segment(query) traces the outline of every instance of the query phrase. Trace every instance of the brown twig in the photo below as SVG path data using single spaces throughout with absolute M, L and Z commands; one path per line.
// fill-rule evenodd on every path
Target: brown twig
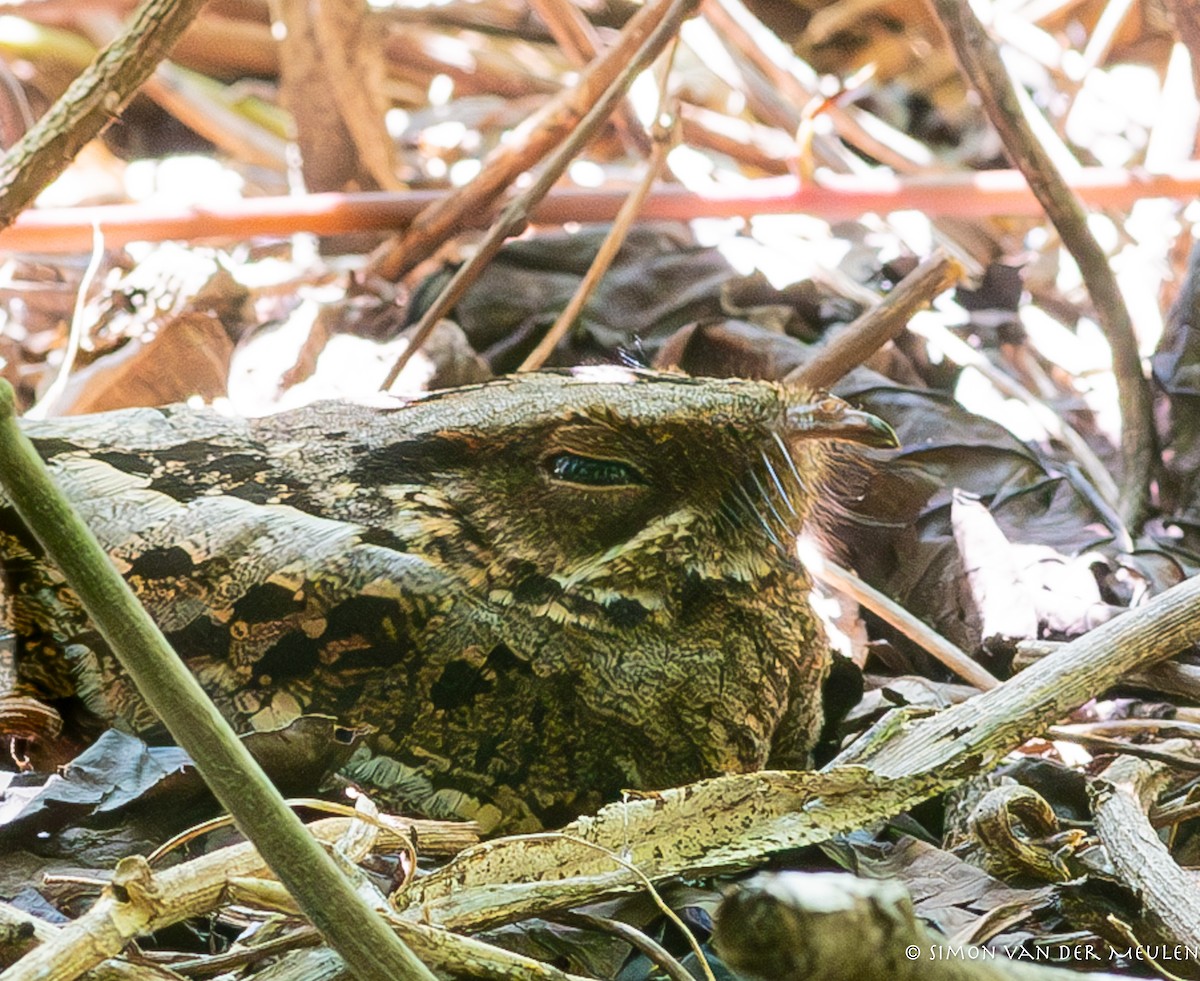
M 298 148 L 304 185 L 315 191 L 333 191 L 350 188 L 399 190 L 402 186 L 397 177 L 394 147 L 384 122 L 390 102 L 385 94 L 387 67 L 382 35 L 366 5 L 356 0 L 331 0 L 317 4 L 299 0 L 272 0 L 271 9 L 280 57 L 279 83 L 282 103 L 292 115 L 295 144 Z
M 852 368 L 858 366 L 885 343 L 899 335 L 913 315 L 960 279 L 963 273 L 961 265 L 941 251 L 937 251 L 919 265 L 891 290 L 879 305 L 868 311 L 840 330 L 816 351 L 812 358 L 791 371 L 783 381 L 815 390 L 826 390 Z
M 487 264 L 496 255 L 507 238 L 517 234 L 527 226 L 533 205 L 544 197 L 572 160 L 607 118 L 639 72 L 643 70 L 676 34 L 681 24 L 694 10 L 698 0 L 662 0 L 669 5 L 658 24 L 569 136 L 547 159 L 537 179 L 523 192 L 509 203 L 487 233 L 470 259 L 461 266 L 422 317 L 412 334 L 409 345 L 395 363 L 381 387 L 384 392 L 390 387 L 409 360 L 432 331 L 437 322 L 451 310 Z
M 455 95 L 484 94 L 516 99 L 539 95 L 553 96 L 563 91 L 562 83 L 527 69 L 496 53 L 483 39 L 473 38 L 466 32 L 451 45 L 458 57 L 447 56 L 447 31 L 432 29 L 424 24 L 409 23 L 401 30 L 393 29 L 384 42 L 392 77 L 416 87 L 421 100 L 434 77 L 443 74 L 453 81 Z
M 628 75 L 628 66 L 658 26 L 669 8 L 668 0 L 659 0 L 645 5 L 627 24 L 616 42 L 584 72 L 576 86 L 558 95 L 526 125 L 522 134 L 490 153 L 477 177 L 455 193 L 440 198 L 421 212 L 401 240 L 382 246 L 372 258 L 364 278 L 394 280 L 432 253 L 441 243 L 482 215 L 490 215 L 495 201 L 506 192 L 520 174 L 529 169 L 553 147 L 561 143 L 570 131 L 577 128 L 618 78 Z M 689 16 L 699 0 L 690 0 L 685 9 Z
M 1108 754 L 1122 754 L 1135 758 L 1161 763 L 1186 772 L 1200 771 L 1200 760 L 1180 753 L 1166 751 L 1158 747 L 1172 742 L 1152 744 L 1134 743 L 1126 739 L 1111 738 L 1089 733 L 1087 724 L 1048 727 L 1046 734 L 1048 738 L 1073 743 L 1086 749 L 1093 755 Z M 1129 734 L 1142 738 L 1144 727 L 1130 727 L 1138 730 Z M 1157 722 L 1161 720 L 1132 720 L 1140 722 Z M 1187 736 L 1194 739 L 1196 734 L 1190 731 Z
M 782 175 L 791 172 L 790 163 L 795 154 L 795 141 L 786 134 L 775 128 L 694 105 L 684 104 L 680 108 L 683 143 L 694 148 L 714 151 L 739 162 L 750 172 L 757 171 L 765 175 Z
M 283 175 L 287 168 L 287 141 L 236 110 L 227 87 L 196 74 L 171 62 L 163 62 L 145 83 L 145 94 L 177 119 L 207 139 L 224 152 L 242 162 L 268 168 Z
M 804 85 L 797 71 L 811 75 L 815 84 L 816 73 L 782 45 L 776 36 L 739 0 L 707 0 L 704 6 L 704 16 L 724 40 L 770 82 L 770 90 L 759 94 L 771 102 L 769 118 L 782 128 L 795 132 L 803 122 L 804 108 L 818 95 L 815 85 Z M 915 161 L 904 151 L 910 149 L 917 153 L 927 152 L 918 144 L 879 119 L 874 120 L 875 129 L 889 135 L 887 141 L 875 137 L 861 124 L 858 113 L 832 102 L 823 109 L 844 141 L 900 173 L 915 171 L 919 164 L 928 165 L 928 160 Z M 816 149 L 823 162 L 842 170 L 841 155 L 825 141 L 817 141 Z M 777 46 L 774 55 L 762 47 L 757 37 Z
M 1131 319 L 1105 254 L 1089 231 L 1084 210 L 1033 133 L 1017 103 L 1015 90 L 994 45 L 968 5 L 954 0 L 931 0 L 950 41 L 965 77 L 980 95 L 982 102 L 1011 159 L 1017 164 L 1080 269 L 1098 320 L 1111 348 L 1122 421 L 1121 445 L 1122 463 L 1119 509 L 1126 524 L 1135 528 L 1147 505 L 1155 455 L 1155 432 L 1149 388 L 1143 371 Z
M 814 557 L 806 559 L 805 566 L 816 580 L 824 585 L 847 595 L 882 619 L 919 646 L 950 670 L 981 691 L 991 690 L 999 685 L 1000 681 L 966 653 L 898 604 L 845 569 L 825 558 Z
M 639 213 L 647 195 L 665 164 L 668 153 L 676 142 L 679 128 L 677 115 L 671 127 L 655 127 L 653 150 L 641 182 L 629 196 L 610 228 L 595 258 L 568 304 L 536 346 L 524 360 L 518 370 L 531 371 L 540 368 L 576 320 L 618 253 Z
M 82 147 L 112 122 L 202 7 L 206 0 L 147 0 L 139 8 L 124 33 L 103 50 L 50 109 L 0 161 L 0 230 L 10 224 L 41 190 L 58 177 Z
M 946 358 L 962 367 L 969 367 L 978 372 L 999 392 L 1007 398 L 1016 399 L 1026 406 L 1042 427 L 1047 436 L 1065 445 L 1087 478 L 1086 486 L 1099 496 L 1100 505 L 1104 507 L 1107 521 L 1111 516 L 1111 528 L 1122 549 L 1131 551 L 1135 547 L 1115 510 L 1118 491 L 1110 473 L 1083 437 L 1056 411 L 1017 380 L 992 363 L 986 355 L 969 344 L 944 325 L 924 323 L 909 326 L 909 330 L 940 350 Z
M 530 5 L 545 24 L 550 34 L 571 63 L 577 68 L 583 68 L 600 54 L 602 47 L 596 30 L 580 8 L 567 0 L 530 0 Z M 627 101 L 619 106 L 613 116 L 613 121 L 625 142 L 640 154 L 645 154 L 652 148 L 631 104 Z
M 775 63 L 751 36 L 750 28 L 761 26 L 742 5 L 731 7 L 713 0 L 708 0 L 702 8 L 703 18 L 738 65 L 739 79 L 723 76 L 727 84 L 738 82 L 754 114 L 765 122 L 793 136 L 801 122 L 801 110 L 813 94 L 794 75 Z M 840 150 L 827 141 L 821 141 L 821 162 L 837 170 L 842 171 Z
M 579 8 L 562 0 L 530 0 L 529 6 L 542 21 L 551 37 L 569 61 L 577 67 L 583 67 L 598 55 L 602 47 L 596 29 Z

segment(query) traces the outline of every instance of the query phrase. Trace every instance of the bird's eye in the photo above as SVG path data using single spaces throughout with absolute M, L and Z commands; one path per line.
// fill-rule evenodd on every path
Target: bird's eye
M 592 458 L 565 452 L 550 457 L 546 464 L 552 479 L 575 484 L 599 487 L 611 487 L 644 484 L 645 480 L 636 469 L 624 461 L 611 459 Z

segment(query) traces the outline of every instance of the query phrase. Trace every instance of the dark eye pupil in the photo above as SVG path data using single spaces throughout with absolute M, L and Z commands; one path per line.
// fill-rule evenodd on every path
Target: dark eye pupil
M 590 458 L 570 453 L 561 453 L 551 458 L 549 462 L 550 471 L 553 478 L 562 481 L 591 486 L 616 486 L 645 483 L 642 477 L 630 464 L 618 460 Z

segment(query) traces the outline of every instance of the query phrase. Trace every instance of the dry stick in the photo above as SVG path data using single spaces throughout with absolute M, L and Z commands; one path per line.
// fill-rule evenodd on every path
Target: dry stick
M 1154 692 L 1160 696 L 1191 703 L 1200 701 L 1200 667 L 1184 664 L 1174 661 L 1167 661 L 1155 665 L 1143 671 L 1136 672 L 1121 680 L 1126 687 L 1141 688 Z M 1014 672 L 1022 671 L 1036 661 L 1060 648 L 1063 641 L 1026 640 L 1017 642 L 1017 652 L 1012 665 Z
M 671 981 L 695 981 L 694 976 L 668 951 L 660 944 L 637 928 L 618 920 L 586 912 L 569 911 L 554 915 L 552 919 L 565 925 L 608 933 L 624 941 L 640 952 Z
M 683 142 L 692 147 L 714 151 L 742 164 L 747 171 L 756 171 L 762 174 L 784 175 L 791 172 L 789 162 L 795 157 L 794 142 L 788 134 L 777 128 L 711 109 L 688 104 L 683 111 Z M 620 107 L 613 120 L 621 135 L 643 156 L 649 156 L 651 144 L 628 101 Z M 567 0 L 549 0 L 578 15 L 578 8 Z
M 959 263 L 939 250 L 921 263 L 895 286 L 879 304 L 840 330 L 817 350 L 811 358 L 791 371 L 784 379 L 785 383 L 801 385 L 813 391 L 826 390 L 850 369 L 859 365 L 885 343 L 902 333 L 914 313 L 923 308 L 962 277 L 963 271 Z
M 1160 923 L 1169 943 L 1195 948 L 1200 947 L 1200 903 L 1193 878 L 1181 869 L 1158 836 L 1146 814 L 1156 794 L 1170 775 L 1162 766 L 1122 756 L 1089 783 L 1088 789 L 1094 813 L 1095 829 L 1121 879 L 1139 898 L 1148 916 Z
M 577 6 L 560 0 L 530 0 L 529 5 L 547 29 L 551 37 L 572 65 L 578 68 L 586 66 L 600 52 L 602 45 L 595 27 Z
M 153 711 L 163 720 L 175 741 L 190 755 L 207 784 L 309 917 L 361 981 L 385 978 L 434 978 L 355 890 L 331 858 L 302 825 L 152 621 L 91 532 L 50 477 L 33 446 L 16 423 L 12 386 L 0 381 L 0 483 L 16 511 L 73 588 L 90 617 Z M 19 977 L 55 977 L 54 944 L 40 947 L 4 974 L 5 981 Z M 135 927 L 142 911 L 137 904 L 119 904 L 114 912 Z M 91 944 L 67 926 L 59 936 L 77 944 Z
M 272 938 L 250 946 L 235 945 L 219 954 L 205 954 L 182 960 L 171 958 L 169 967 L 177 975 L 185 977 L 207 977 L 224 974 L 228 977 L 234 976 L 234 971 L 253 963 L 260 963 L 273 956 L 287 954 L 294 950 L 318 946 L 322 941 L 319 932 L 309 925 L 294 927 L 285 933 L 277 933 Z M 326 950 L 327 955 L 332 961 L 337 956 Z M 341 966 L 339 961 L 339 975 Z
M 1073 725 L 1047 727 L 1046 737 L 1061 742 L 1073 743 L 1086 749 L 1094 756 L 1102 754 L 1123 755 L 1165 764 L 1176 770 L 1193 773 L 1200 770 L 1200 759 L 1189 757 L 1155 748 L 1151 745 L 1131 742 L 1127 739 L 1111 738 L 1079 731 L 1084 727 Z M 1180 735 L 1195 739 L 1196 734 L 1184 728 Z M 1140 732 L 1131 732 L 1130 736 L 1141 736 Z
M 817 581 L 851 597 L 922 648 L 950 670 L 980 690 L 990 690 L 1002 683 L 966 653 L 885 595 L 864 582 L 848 570 L 824 558 L 815 556 L 805 560 L 804 566 Z
M 290 111 L 305 186 L 318 190 L 336 190 L 348 185 L 395 190 L 403 187 L 395 172 L 395 145 L 384 124 L 390 103 L 385 48 L 387 36 L 362 0 L 331 0 L 315 4 L 300 0 L 270 0 L 268 6 L 279 57 L 279 93 L 282 105 Z
M 480 836 L 477 825 L 472 822 L 387 817 L 364 815 L 361 810 L 331 801 L 314 798 L 295 798 L 286 800 L 289 806 L 295 808 L 306 808 L 321 813 L 351 817 L 378 835 L 382 833 L 392 851 L 404 851 L 415 860 L 417 848 L 423 857 L 451 856 L 479 842 Z M 167 855 L 199 837 L 234 823 L 229 816 L 221 816 L 201 823 L 183 831 L 157 846 L 146 858 L 152 865 L 158 863 Z M 360 803 L 368 798 L 360 798 Z
M 722 44 L 738 64 L 741 85 L 751 110 L 764 121 L 794 137 L 802 118 L 802 109 L 814 94 L 798 78 L 763 51 L 749 31 L 751 27 L 763 27 L 743 5 L 730 6 L 711 0 L 707 0 L 702 9 L 703 17 Z M 821 162 L 835 170 L 845 170 L 842 149 L 827 138 L 821 138 L 815 147 Z M 728 84 L 734 80 L 725 75 L 721 75 Z
M 1089 479 L 1102 500 L 1110 508 L 1115 507 L 1118 491 L 1111 475 L 1100 459 L 1079 433 L 1056 412 L 1018 381 L 997 367 L 982 353 L 941 325 L 909 326 L 912 332 L 938 347 L 947 358 L 962 367 L 970 367 L 982 374 L 1000 393 L 1023 403 L 1031 412 L 1048 435 L 1066 446 Z M 1113 529 L 1123 551 L 1131 551 L 1135 548 L 1126 528 L 1120 527 Z M 1120 522 L 1114 512 L 1113 519 Z
M 412 86 L 406 101 L 423 101 L 428 87 L 437 75 L 445 75 L 454 83 L 454 94 L 459 98 L 484 94 L 514 100 L 536 95 L 555 96 L 563 90 L 563 84 L 512 60 L 511 56 L 499 54 L 479 36 L 471 32 L 455 38 L 454 53 L 447 52 L 445 32 L 422 23 L 410 22 L 402 30 L 389 32 L 385 42 L 391 77 L 402 86 Z M 377 10 L 372 13 L 378 19 L 383 17 L 382 11 Z
M 1042 67 L 1054 75 L 1061 76 L 1064 72 L 1064 40 L 1038 26 L 1026 16 L 1025 11 L 1011 8 L 1002 9 L 994 5 L 987 13 L 986 26 L 999 43 Z
M 559 342 L 574 323 L 588 300 L 616 257 L 652 186 L 664 167 L 668 153 L 675 144 L 679 128 L 677 115 L 671 128 L 656 127 L 652 155 L 647 164 L 642 180 L 623 206 L 609 230 L 595 258 L 567 306 L 541 340 L 520 365 L 518 371 L 532 371 L 541 367 Z
M 232 87 L 164 59 L 144 81 L 141 92 L 185 125 L 243 164 L 254 164 L 283 174 L 287 168 L 287 140 L 282 132 L 277 134 L 237 110 Z M 88 13 L 86 22 L 89 33 L 98 43 L 109 42 L 120 33 L 121 23 L 115 12 L 92 8 Z M 206 22 L 202 14 L 188 31 L 188 42 L 195 42 L 198 28 Z M 211 39 L 215 50 L 223 50 L 230 40 L 218 36 Z M 266 35 L 261 46 L 274 49 L 266 24 L 261 28 Z M 178 55 L 180 47 L 172 47 L 172 51 Z
M 743 165 L 745 172 L 758 172 L 764 175 L 779 176 L 790 173 L 789 161 L 795 154 L 793 141 L 777 129 L 759 122 L 740 119 L 715 110 L 684 103 L 681 108 L 681 140 L 688 146 L 710 150 L 730 158 Z
M 99 54 L 94 62 L 79 75 L 51 108 L 0 161 L 0 230 L 10 224 L 41 190 L 58 177 L 82 147 L 114 120 L 201 8 L 206 0 L 147 0 L 137 10 L 126 31 Z
M 811 184 L 817 162 L 836 172 L 861 174 L 870 169 L 849 150 L 851 146 L 890 166 L 896 173 L 927 173 L 931 168 L 928 148 L 859 108 L 820 98 L 816 71 L 800 59 L 739 0 L 706 0 L 703 10 L 705 18 L 737 61 L 747 63 L 740 69 L 751 105 L 764 118 L 792 134 L 797 145 L 796 175 L 803 187 Z M 958 256 L 974 276 L 983 273 L 968 249 L 960 243 L 961 231 L 934 220 L 935 238 Z M 812 117 L 819 112 L 830 119 L 840 140 L 812 132 Z
M 602 981 L 591 974 L 583 976 L 570 973 L 521 953 L 510 951 L 473 937 L 459 935 L 428 924 L 406 920 L 390 913 L 386 916 L 390 925 L 427 961 L 437 964 L 441 973 L 446 977 L 473 979 L 477 981 Z
M 598 56 L 602 48 L 597 31 L 578 6 L 568 0 L 530 0 L 530 5 L 544 23 L 555 42 L 566 56 L 569 62 L 577 68 L 583 69 Z M 641 154 L 646 154 L 651 148 L 631 103 L 625 102 L 614 112 L 613 121 L 625 143 Z
M 484 941 L 399 917 L 385 911 L 387 922 L 424 962 L 436 966 L 440 976 L 487 981 L 602 981 L 590 975 L 585 977 L 569 974 L 551 965 L 524 955 L 503 949 Z M 251 906 L 279 913 L 297 914 L 295 903 L 277 882 L 256 878 L 230 877 L 227 890 L 229 903 L 239 906 Z M 314 957 L 327 964 L 327 953 L 324 949 L 310 952 L 301 965 L 295 965 L 291 977 L 305 981 L 315 972 L 310 966 Z
M 739 0 L 706 0 L 703 13 L 714 29 L 761 73 L 777 91 L 780 102 L 774 109 L 774 116 L 781 121 L 786 120 L 791 124 L 783 127 L 794 132 L 801 125 L 805 106 L 820 95 L 816 89 L 817 73 L 803 62 Z M 855 107 L 844 107 L 832 100 L 821 110 L 831 121 L 838 135 L 849 145 L 901 173 L 911 172 L 928 165 L 927 159 L 915 159 L 913 155 L 926 156 L 928 151 L 920 144 L 877 117 L 870 117 L 875 129 L 886 141 L 871 133 L 859 119 L 870 115 Z M 793 67 L 811 75 L 813 84 L 806 84 L 793 72 Z M 838 154 L 825 154 L 827 163 L 842 170 Z
M 919 747 L 902 738 L 879 746 L 874 753 L 869 747 L 865 761 L 854 747 L 830 764 L 863 763 L 882 776 L 899 777 L 930 765 L 942 765 L 986 731 L 989 750 L 969 760 L 972 767 L 987 767 L 1002 759 L 1001 745 L 1012 748 L 1030 734 L 1030 723 L 1049 725 L 1134 670 L 1146 667 L 1200 640 L 1200 576 L 1174 586 L 1137 609 L 1131 609 L 1058 649 L 1055 653 L 996 688 L 938 714 L 920 727 L 924 734 Z
M 490 214 L 495 201 L 510 188 L 516 179 L 562 141 L 621 75 L 670 8 L 673 0 L 654 0 L 641 8 L 626 24 L 616 42 L 583 73 L 574 88 L 562 92 L 529 121 L 515 138 L 504 143 L 487 157 L 478 176 L 454 194 L 441 196 L 418 215 L 402 239 L 385 244 L 376 252 L 363 275 L 366 281 L 377 277 L 394 281 L 427 257 L 446 239 L 467 227 L 475 227 L 480 214 Z M 693 10 L 699 0 L 687 4 L 687 14 Z
M 60 973 L 38 977 L 38 981 L 75 976 L 106 957 L 116 956 L 127 946 L 136 928 L 148 935 L 190 918 L 206 916 L 229 901 L 229 882 L 236 879 L 259 878 L 269 873 L 262 857 L 250 841 L 228 846 L 152 874 L 157 903 L 145 911 L 146 919 L 130 927 L 131 904 L 119 902 L 110 890 L 104 892 L 92 907 L 70 923 L 46 932 L 37 920 L 38 938 L 43 944 L 51 944 L 64 955 L 54 959 L 54 968 Z M 333 845 L 343 841 L 359 822 L 358 818 L 321 818 L 306 827 L 316 840 Z M 411 844 L 410 833 L 402 828 L 384 828 L 375 840 L 374 851 L 385 853 Z M 0 905 L 0 926 L 11 920 Z M 3 974 L 4 979 L 27 977 L 23 973 Z M 130 864 L 144 865 L 140 857 Z M 31 963 L 21 962 L 22 971 Z
M 236 108 L 233 86 L 225 85 L 165 60 L 146 82 L 144 94 L 167 112 L 242 164 L 252 164 L 284 174 L 287 169 L 287 141 Z
M 620 74 L 607 89 L 571 134 L 547 159 L 538 177 L 530 187 L 507 205 L 480 243 L 474 255 L 460 267 L 418 323 L 408 346 L 396 361 L 381 387 L 381 391 L 386 391 L 429 335 L 438 321 L 449 312 L 500 249 L 506 239 L 524 230 L 534 204 L 542 199 L 577 154 L 611 113 L 638 73 L 645 69 L 677 32 L 681 23 L 693 12 L 698 0 L 670 0 L 670 5 L 664 16 Z
M 957 0 L 930 0 L 941 20 L 965 77 L 980 95 L 991 122 L 1000 135 L 1007 152 L 1022 172 L 1077 264 L 1091 298 L 1096 316 L 1110 345 L 1122 421 L 1121 447 L 1122 477 L 1119 510 L 1126 525 L 1135 528 L 1148 503 L 1148 487 L 1154 471 L 1155 433 L 1149 388 L 1142 367 L 1131 319 L 1105 254 L 1088 230 L 1084 210 L 1052 163 L 1045 149 L 1038 143 L 1017 104 L 1014 89 L 996 49 L 968 5 Z
M 1171 827 L 1200 816 L 1200 800 L 1182 803 L 1171 803 L 1152 808 L 1149 814 L 1149 819 L 1153 828 L 1160 829 Z
M 874 14 L 877 9 L 887 5 L 888 0 L 842 0 L 842 2 L 828 5 L 814 11 L 804 29 L 804 37 L 806 45 L 820 46 L 830 41 L 833 35 L 847 30 L 855 31 Z
M 935 253 L 898 284 L 881 303 L 841 330 L 815 353 L 814 357 L 794 369 L 785 380 L 815 390 L 828 388 L 847 371 L 861 363 L 882 344 L 898 335 L 919 306 L 948 287 L 962 272 L 955 262 Z M 945 329 L 938 329 L 936 340 L 952 360 L 980 371 L 1004 394 L 1022 401 L 1033 411 L 1049 435 L 1065 443 L 1078 460 L 1104 501 L 1115 504 L 1117 490 L 1108 471 L 1078 433 L 1024 387 L 996 368 L 985 357 Z M 1129 541 L 1128 531 L 1121 527 L 1114 530 L 1120 540 Z M 887 619 L 886 615 L 872 605 L 873 600 L 859 600 L 870 609 Z M 922 329 L 914 331 L 922 337 L 931 331 Z M 895 306 L 889 311 L 884 309 L 895 300 Z

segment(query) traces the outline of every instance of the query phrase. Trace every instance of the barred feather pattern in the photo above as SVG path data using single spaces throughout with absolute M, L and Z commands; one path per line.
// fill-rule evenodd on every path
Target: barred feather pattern
M 887 427 L 843 404 L 760 382 L 712 380 L 612 367 L 514 376 L 385 408 L 327 403 L 256 421 L 176 407 L 27 424 L 29 434 L 122 573 L 228 720 L 241 732 L 277 729 L 304 715 L 329 715 L 370 735 L 346 772 L 394 798 L 389 803 L 433 816 L 474 818 L 490 829 L 526 830 L 558 824 L 611 799 L 623 788 L 663 788 L 716 774 L 802 760 L 817 733 L 828 652 L 808 602 L 809 580 L 794 558 L 794 536 L 821 506 L 835 444 L 887 442 Z M 0 696 L 54 706 L 78 742 L 114 724 L 158 740 L 164 732 L 31 534 L 0 496 Z

